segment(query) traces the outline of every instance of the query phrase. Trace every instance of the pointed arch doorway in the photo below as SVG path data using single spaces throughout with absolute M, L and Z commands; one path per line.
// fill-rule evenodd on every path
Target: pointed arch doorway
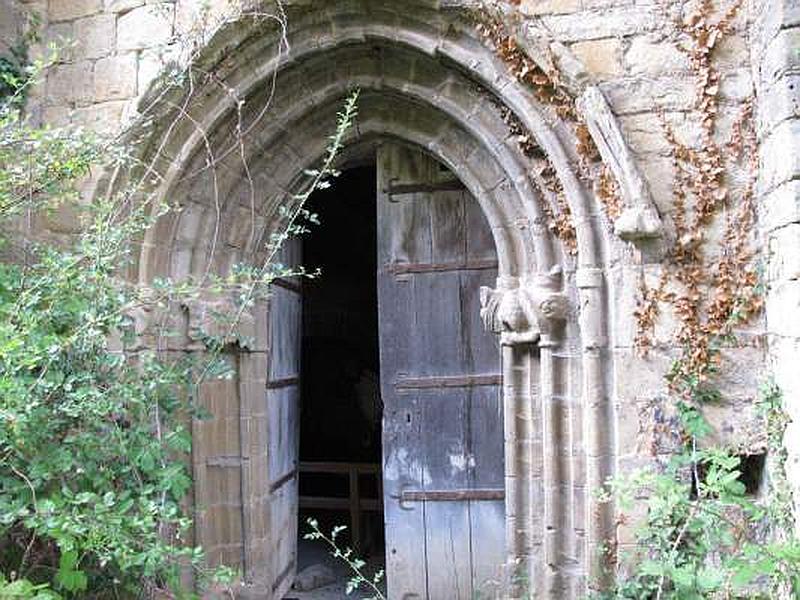
M 397 139 L 446 164 L 479 203 L 496 247 L 498 263 L 496 289 L 486 291 L 484 315 L 502 342 L 503 421 L 505 512 L 505 564 L 514 581 L 527 581 L 530 595 L 545 598 L 577 598 L 606 584 L 614 558 L 606 550 L 615 537 L 614 507 L 596 495 L 617 466 L 613 399 L 614 352 L 611 346 L 607 262 L 610 231 L 575 160 L 576 130 L 513 76 L 464 16 L 468 1 L 306 0 L 291 3 L 288 29 L 260 21 L 239 20 L 220 29 L 201 53 L 198 93 L 188 105 L 179 92 L 157 122 L 139 163 L 152 164 L 164 177 L 152 183 L 159 198 L 180 202 L 183 210 L 165 215 L 147 232 L 131 276 L 143 286 L 165 276 L 176 280 L 226 274 L 233 264 L 262 264 L 266 242 L 281 224 L 281 211 L 307 182 L 302 173 L 318 164 L 344 99 L 354 86 L 362 90 L 358 123 L 345 140 L 349 147 Z M 247 345 L 236 349 L 237 377 L 228 382 L 211 382 L 199 391 L 199 402 L 214 418 L 192 424 L 194 544 L 205 549 L 210 562 L 241 569 L 244 597 L 256 589 L 259 598 L 283 598 L 295 571 L 296 501 L 296 474 L 286 462 L 286 444 L 298 443 L 282 418 L 299 392 L 299 335 L 287 331 L 299 326 L 300 294 L 284 289 L 254 306 L 240 328 Z M 576 78 L 576 104 L 625 195 L 625 211 L 636 223 L 634 234 L 650 235 L 647 215 L 654 211 L 613 116 L 597 86 Z M 205 298 L 175 309 L 175 322 L 185 325 L 186 335 L 169 349 L 203 354 L 202 338 L 195 331 L 209 312 L 230 305 L 226 299 Z M 437 490 L 417 463 L 419 476 L 394 493 L 405 516 L 445 506 L 447 495 L 425 495 Z M 425 279 L 446 281 L 451 270 L 393 274 L 391 298 Z M 555 237 L 548 215 L 568 207 L 575 230 L 571 246 Z M 403 372 L 409 379 L 438 376 L 438 390 L 487 388 L 491 385 L 456 387 L 451 371 Z M 422 300 L 427 312 L 440 311 L 437 323 L 453 318 L 454 301 L 444 307 Z M 430 385 L 389 390 L 398 396 L 435 395 Z M 516 123 L 530 133 L 533 152 L 523 151 L 514 132 Z M 243 124 L 248 134 L 245 149 L 230 146 L 232 136 Z M 499 307 L 516 307 L 518 319 L 501 319 Z M 473 505 L 488 508 L 495 492 L 488 492 Z M 465 370 L 460 376 L 477 383 L 483 372 Z M 414 339 L 427 334 L 432 344 L 443 339 L 419 328 Z M 393 193 L 392 207 L 405 206 L 402 196 Z M 398 346 L 397 357 L 418 355 Z M 435 575 L 453 570 L 436 562 Z M 513 589 L 507 597 L 523 597 L 522 589 Z M 183 109 L 193 118 L 189 125 L 181 119 Z M 209 147 L 218 158 L 209 169 Z M 429 187 L 417 194 L 443 195 Z M 477 308 L 467 322 L 479 321 Z

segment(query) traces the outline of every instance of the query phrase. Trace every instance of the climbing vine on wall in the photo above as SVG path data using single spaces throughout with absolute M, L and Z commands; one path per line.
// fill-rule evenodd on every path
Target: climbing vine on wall
M 754 216 L 753 197 L 757 150 L 752 115 L 752 101 L 744 102 L 728 140 L 718 142 L 720 76 L 712 61 L 714 49 L 729 30 L 742 2 L 735 2 L 722 17 L 714 19 L 712 3 L 704 0 L 679 25 L 687 44 L 683 48 L 689 56 L 696 81 L 696 108 L 700 139 L 696 147 L 680 142 L 664 116 L 661 121 L 670 148 L 674 173 L 673 196 L 675 241 L 666 258 L 662 275 L 656 286 L 644 290 L 638 313 L 637 345 L 645 354 L 652 343 L 652 331 L 663 305 L 671 306 L 678 322 L 675 340 L 682 351 L 669 376 L 674 390 L 688 397 L 699 393 L 719 369 L 721 344 L 733 342 L 735 327 L 753 317 L 761 308 L 761 289 L 752 249 Z M 725 230 L 719 240 L 713 240 L 714 226 L 722 221 Z M 747 182 L 735 190 L 731 184 L 738 174 Z
M 528 56 L 509 32 L 503 20 L 489 10 L 478 10 L 473 15 L 476 29 L 483 39 L 506 65 L 511 75 L 532 90 L 536 98 L 542 103 L 553 108 L 556 115 L 570 122 L 577 122 L 574 101 L 559 82 L 557 70 L 546 71 Z M 534 171 L 531 175 L 544 197 L 542 208 L 547 218 L 549 230 L 559 238 L 568 254 L 577 254 L 577 239 L 571 213 L 563 187 L 548 157 L 538 148 L 534 136 L 508 106 L 499 106 L 500 114 L 510 131 L 516 138 L 521 151 L 526 156 L 534 159 Z
M 714 64 L 714 51 L 723 37 L 731 31 L 742 2 L 737 0 L 719 16 L 709 0 L 701 0 L 687 8 L 678 29 L 696 81 L 695 117 L 700 139 L 695 145 L 681 142 L 664 114 L 660 119 L 671 153 L 674 171 L 673 196 L 675 240 L 662 265 L 662 274 L 655 286 L 643 287 L 638 319 L 637 345 L 644 355 L 653 345 L 652 335 L 663 306 L 670 306 L 676 319 L 674 342 L 679 353 L 666 376 L 678 412 L 668 435 L 677 438 L 678 446 L 669 457 L 661 459 L 661 470 L 646 470 L 611 483 L 623 509 L 632 510 L 632 498 L 646 508 L 635 532 L 635 548 L 616 576 L 614 588 L 605 598 L 750 598 L 797 597 L 800 592 L 800 546 L 781 532 L 793 529 L 787 498 L 782 441 L 786 423 L 779 391 L 769 384 L 762 391 L 760 421 L 767 432 L 770 478 L 767 503 L 749 496 L 742 480 L 743 463 L 735 448 L 715 444 L 711 437 L 714 432 L 704 417 L 704 407 L 723 398 L 715 382 L 722 369 L 722 348 L 737 345 L 737 328 L 760 312 L 763 292 L 753 252 L 754 196 L 757 148 L 751 99 L 743 103 L 728 138 L 720 142 L 720 74 Z
M 754 253 L 754 194 L 757 154 L 752 99 L 735 108 L 721 104 L 721 75 L 714 62 L 715 48 L 733 30 L 744 0 L 734 0 L 718 11 L 710 0 L 699 0 L 685 3 L 674 36 L 687 56 L 696 84 L 695 110 L 687 118 L 700 134 L 695 142 L 683 142 L 664 113 L 653 124 L 662 128 L 670 150 L 674 174 L 672 193 L 674 238 L 664 257 L 660 279 L 653 285 L 642 284 L 636 345 L 644 356 L 654 346 L 653 331 L 668 306 L 677 321 L 669 347 L 678 351 L 666 377 L 674 406 L 674 416 L 648 411 L 643 429 L 669 438 L 666 445 L 652 444 L 654 456 L 665 446 L 669 454 L 658 459 L 659 468 L 610 482 L 612 494 L 623 508 L 618 525 L 636 519 L 635 548 L 616 572 L 615 585 L 603 598 L 733 598 L 800 597 L 800 545 L 781 532 L 793 529 L 790 495 L 785 479 L 783 439 L 786 422 L 779 391 L 772 385 L 763 386 L 759 415 L 766 434 L 770 479 L 767 503 L 754 500 L 742 482 L 742 458 L 736 453 L 753 449 L 716 446 L 703 407 L 722 398 L 715 382 L 723 368 L 722 349 L 739 345 L 736 329 L 759 314 L 764 293 Z M 595 194 L 612 223 L 623 210 L 618 184 L 609 168 L 601 163 L 595 146 L 556 70 L 543 69 L 540 64 L 556 64 L 548 57 L 538 64 L 528 56 L 506 28 L 506 20 L 516 18 L 512 12 L 481 11 L 476 18 L 478 31 L 519 81 L 527 85 L 539 100 L 572 126 L 576 142 L 577 170 L 583 182 L 593 184 Z M 501 113 L 524 155 L 542 165 L 535 174 L 536 182 L 550 200 L 544 208 L 551 228 L 570 253 L 574 253 L 574 226 L 555 172 L 517 116 L 509 108 Z M 723 139 L 720 117 L 737 113 L 729 134 Z M 625 516 L 636 507 L 647 509 L 637 517 Z
M 543 105 L 551 108 L 556 116 L 572 126 L 575 141 L 576 169 L 581 180 L 594 191 L 611 222 L 622 213 L 622 202 L 618 184 L 612 172 L 602 163 L 600 154 L 587 126 L 576 108 L 575 100 L 568 90 L 552 56 L 547 56 L 541 65 L 529 56 L 510 32 L 505 20 L 498 12 L 484 8 L 473 12 L 476 30 L 488 46 L 492 48 L 516 80 L 531 90 L 538 101 Z M 527 130 L 517 115 L 506 106 L 499 106 L 500 114 L 512 134 L 516 136 L 520 149 L 525 156 L 536 159 L 532 178 L 546 199 L 542 207 L 548 221 L 548 228 L 562 243 L 566 253 L 573 256 L 577 254 L 577 240 L 574 222 L 563 186 L 552 163 L 537 146 L 533 133 Z M 512 12 L 509 18 L 514 20 L 516 13 Z

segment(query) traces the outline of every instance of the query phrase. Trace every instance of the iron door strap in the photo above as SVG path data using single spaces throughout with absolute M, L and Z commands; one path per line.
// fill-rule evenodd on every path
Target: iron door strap
M 506 491 L 502 488 L 482 488 L 480 489 L 463 489 L 441 490 L 404 490 L 400 493 L 399 498 L 400 504 L 408 502 L 418 502 L 422 501 L 431 502 L 456 501 L 487 501 L 504 500 Z
M 497 386 L 502 384 L 502 376 L 494 374 L 478 374 L 476 375 L 447 376 L 408 377 L 404 376 L 398 377 L 394 382 L 394 387 L 397 392 L 407 392 L 416 390 L 479 387 Z
M 467 188 L 459 179 L 452 179 L 438 182 L 403 184 L 397 184 L 398 178 L 390 179 L 388 187 L 384 188 L 383 192 L 387 194 L 389 202 L 396 203 L 394 196 L 407 195 L 422 193 L 430 193 L 450 191 L 462 191 Z

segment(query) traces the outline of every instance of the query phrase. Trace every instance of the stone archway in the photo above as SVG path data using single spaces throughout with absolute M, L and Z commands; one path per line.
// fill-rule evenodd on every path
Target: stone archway
M 234 264 L 258 259 L 264 240 L 279 223 L 279 208 L 302 183 L 302 172 L 319 160 L 344 95 L 355 86 L 363 89 L 359 121 L 351 136 L 353 145 L 376 139 L 397 139 L 422 149 L 447 166 L 479 201 L 494 236 L 499 262 L 498 289 L 485 292 L 484 318 L 502 336 L 507 568 L 527 581 L 535 597 L 571 598 L 602 584 L 607 557 L 602 550 L 615 537 L 611 506 L 601 504 L 594 494 L 614 470 L 614 416 L 608 392 L 612 358 L 608 348 L 605 261 L 606 231 L 596 202 L 578 176 L 574 132 L 515 79 L 499 75 L 507 70 L 461 18 L 459 3 L 441 9 L 436 2 L 363 1 L 311 2 L 291 11 L 286 33 L 263 24 L 233 23 L 218 31 L 198 63 L 207 76 L 202 91 L 185 107 L 177 96 L 170 103 L 192 118 L 176 126 L 175 112 L 163 114 L 151 148 L 164 151 L 156 159 L 165 175 L 159 195 L 182 204 L 182 212 L 162 218 L 144 240 L 135 276 L 144 286 L 157 277 L 182 278 L 224 272 Z M 257 306 L 244 324 L 254 341 L 238 355 L 238 380 L 204 391 L 226 415 L 237 443 L 222 449 L 204 447 L 203 424 L 195 424 L 194 471 L 197 539 L 215 558 L 243 568 L 245 582 L 268 596 L 281 593 L 286 565 L 275 564 L 269 518 L 270 485 L 285 474 L 268 472 L 269 442 L 264 414 L 259 411 L 271 348 L 258 313 L 271 307 Z M 618 128 L 597 90 L 585 84 L 578 91 L 597 144 L 622 186 L 633 236 L 651 227 L 652 209 L 637 173 L 630 168 Z M 577 256 L 571 257 L 547 228 L 547 194 L 530 175 L 532 164 L 519 148 L 498 106 L 506 106 L 531 132 L 563 188 L 576 228 Z M 215 511 L 208 464 L 234 469 L 239 500 L 229 514 Z M 186 337 L 174 344 L 180 351 L 203 351 L 191 331 L 210 309 L 201 302 L 189 308 Z M 233 518 L 236 510 L 242 517 L 218 549 L 209 541 L 214 519 Z M 247 147 L 231 146 L 233 130 L 247 131 Z M 236 98 L 247 99 L 240 112 Z M 284 34 L 291 50 L 283 52 Z

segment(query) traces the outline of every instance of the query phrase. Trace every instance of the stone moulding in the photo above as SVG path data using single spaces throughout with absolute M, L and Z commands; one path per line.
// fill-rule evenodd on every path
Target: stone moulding
M 558 72 L 560 84 L 576 99 L 576 108 L 580 117 L 584 121 L 604 163 L 610 168 L 619 185 L 623 201 L 623 212 L 614 222 L 614 233 L 624 240 L 634 242 L 659 238 L 664 234 L 662 222 L 648 186 L 635 161 L 617 120 L 607 100 L 581 62 L 570 49 L 553 39 L 545 29 L 533 24 L 515 29 L 520 47 L 546 72 Z
M 575 103 L 584 120 L 605 164 L 610 168 L 619 184 L 624 204 L 623 213 L 614 221 L 614 231 L 620 238 L 629 241 L 658 238 L 663 235 L 663 225 L 645 180 L 638 168 L 624 139 L 618 123 L 601 91 L 595 86 L 588 86 Z
M 166 132 L 163 143 L 151 135 L 150 151 L 160 148 L 169 159 L 157 164 L 165 173 L 157 194 L 194 208 L 161 219 L 143 241 L 137 276 L 143 282 L 159 276 L 180 279 L 209 264 L 222 275 L 225 266 L 259 255 L 239 212 L 229 206 L 241 198 L 242 177 L 220 180 L 220 211 L 193 174 L 204 172 L 207 143 L 222 155 L 238 108 L 235 98 L 248 98 L 244 110 L 256 105 L 274 74 L 278 75 L 270 116 L 249 128 L 251 171 L 260 174 L 257 212 L 265 222 L 263 240 L 278 221 L 279 208 L 302 183 L 302 171 L 313 166 L 322 153 L 342 98 L 354 84 L 362 87 L 362 109 L 357 128 L 363 139 L 387 137 L 424 149 L 451 169 L 479 202 L 495 237 L 500 265 L 497 288 L 483 290 L 482 319 L 501 336 L 506 449 L 506 567 L 512 575 L 527 577 L 535 590 L 513 590 L 505 597 L 577 598 L 598 585 L 608 569 L 601 551 L 614 535 L 609 511 L 593 494 L 611 474 L 609 461 L 594 458 L 613 456 L 606 362 L 607 322 L 602 250 L 607 233 L 594 216 L 595 210 L 567 149 L 572 143 L 568 127 L 555 123 L 524 87 L 502 74 L 497 57 L 461 22 L 457 13 L 428 2 L 379 0 L 310 2 L 304 12 L 292 16 L 286 35 L 292 52 L 277 53 L 281 31 L 264 26 L 225 26 L 199 62 L 211 71 L 218 60 L 228 89 L 208 82 L 190 108 L 197 124 L 171 127 L 179 115 L 162 114 L 154 131 Z M 562 279 L 557 242 L 545 228 L 532 226 L 544 220 L 538 194 L 526 176 L 528 164 L 515 143 L 509 146 L 507 125 L 474 91 L 477 82 L 508 106 L 534 135 L 559 176 L 577 228 L 577 271 L 596 273 L 590 285 L 573 287 Z M 553 430 L 560 393 L 569 386 L 584 411 L 585 428 L 576 420 L 568 434 Z M 242 564 L 246 585 L 257 586 L 275 569 L 270 557 L 253 551 Z M 273 525 L 267 519 L 255 522 L 244 534 L 243 547 L 249 549 L 270 538 Z M 268 452 L 268 434 L 258 429 L 247 442 L 250 452 Z M 203 310 L 188 308 L 192 329 L 210 328 Z M 240 401 L 250 411 L 264 399 L 245 386 Z M 567 442 L 581 450 L 570 465 L 560 449 Z M 227 175 L 242 170 L 237 152 L 225 165 Z M 214 230 L 230 233 L 223 244 L 210 244 L 208 237 Z M 348 51 L 373 56 L 378 48 L 381 61 L 355 61 Z M 559 490 L 569 490 L 571 501 L 560 501 Z M 578 349 L 565 363 L 566 347 Z M 578 299 L 573 311 L 566 297 Z M 248 479 L 247 489 L 258 487 Z

